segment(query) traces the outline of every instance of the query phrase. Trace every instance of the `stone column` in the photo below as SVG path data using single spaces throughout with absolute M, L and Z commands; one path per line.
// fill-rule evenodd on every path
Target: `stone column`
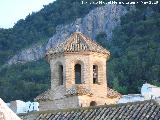
M 55 70 L 53 60 L 50 60 L 50 64 L 51 74 L 51 90 L 53 90 L 54 86 L 54 80 L 53 82 L 54 74 L 54 68 Z
M 74 83 L 75 85 L 74 76 L 74 64 L 72 60 L 70 59 L 68 58 L 70 57 L 66 57 L 65 60 L 65 82 L 66 88 L 70 88 Z
M 51 70 L 51 89 L 54 90 L 55 88 L 55 87 L 59 86 L 59 73 L 60 75 L 59 70 L 59 65 L 63 65 L 59 63 L 61 62 L 57 62 L 57 60 L 56 59 L 52 59 L 50 62 Z M 64 69 L 64 66 L 63 67 Z M 64 75 L 64 74 L 63 73 L 63 75 Z

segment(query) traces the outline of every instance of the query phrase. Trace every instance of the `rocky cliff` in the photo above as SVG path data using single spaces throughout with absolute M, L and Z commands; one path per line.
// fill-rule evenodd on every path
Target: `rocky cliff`
M 58 25 L 56 28 L 56 32 L 49 40 L 47 44 L 43 45 L 34 45 L 27 49 L 23 50 L 11 58 L 6 64 L 6 65 L 10 65 L 18 63 L 24 63 L 30 61 L 37 60 L 43 57 L 46 51 L 47 50 L 52 47 L 56 44 L 63 41 L 64 40 L 72 33 L 76 31 L 77 29 L 81 32 L 85 34 L 93 39 L 95 39 L 96 35 L 101 32 L 105 32 L 107 34 L 108 40 L 111 40 L 112 35 L 112 31 L 116 26 L 120 24 L 120 17 L 126 13 L 127 12 L 125 8 L 123 6 L 119 5 L 104 5 L 106 6 L 98 7 L 88 13 L 85 17 L 76 19 L 76 21 L 66 25 Z

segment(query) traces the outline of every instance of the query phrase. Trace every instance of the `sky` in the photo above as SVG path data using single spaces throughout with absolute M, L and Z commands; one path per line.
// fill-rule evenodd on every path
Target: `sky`
M 36 12 L 43 8 L 43 5 L 46 5 L 53 2 L 54 1 L 56 0 L 0 0 L 0 28 L 12 28 L 17 21 L 21 19 L 25 19 L 26 16 L 30 14 L 28 13 Z

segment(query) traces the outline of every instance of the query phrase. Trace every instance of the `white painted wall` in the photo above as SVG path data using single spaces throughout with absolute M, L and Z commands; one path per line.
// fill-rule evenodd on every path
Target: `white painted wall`
M 17 114 L 21 113 L 25 113 L 33 111 L 39 111 L 39 103 L 37 102 L 29 102 L 31 101 L 26 102 L 19 100 L 14 101 L 16 102 L 16 107 L 15 105 L 16 109 L 15 113 Z M 9 103 L 7 104 L 9 108 L 10 106 L 10 105 L 13 103 Z
M 143 97 L 144 96 L 145 99 L 155 99 L 159 97 L 160 97 L 160 88 L 156 86 L 148 84 L 149 83 L 145 83 L 145 85 L 144 83 L 141 89 L 141 93 Z
M 26 112 L 37 111 L 39 111 L 39 103 L 37 102 L 32 102 L 28 101 L 27 103 L 26 101 Z
M 20 100 L 16 100 L 17 107 L 16 114 L 23 113 L 25 113 L 25 105 L 26 103 Z
M 122 98 L 117 102 L 120 103 L 125 103 L 130 102 L 143 101 L 145 100 L 143 96 L 140 95 L 142 94 L 131 94 L 127 95 L 123 95 Z
M 151 99 L 155 99 L 160 101 L 160 87 L 155 86 L 147 83 L 145 83 L 141 88 L 141 94 L 135 94 L 123 95 L 122 98 L 117 102 L 120 103 L 124 103 L 131 102 L 142 101 Z

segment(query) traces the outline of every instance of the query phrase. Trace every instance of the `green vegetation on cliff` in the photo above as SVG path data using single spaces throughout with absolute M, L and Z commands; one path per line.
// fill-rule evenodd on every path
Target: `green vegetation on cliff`
M 35 61 L 24 64 L 21 64 L 13 65 L 9 67 L 3 69 L 0 73 L 1 74 L 0 81 L 0 87 L 1 91 L 0 94 L 0 98 L 1 98 L 7 101 L 19 99 L 26 100 L 33 100 L 35 96 L 36 96 L 45 90 L 47 90 L 50 86 L 50 71 L 49 64 L 45 62 L 47 61 L 42 59 L 42 60 Z
M 79 17 L 83 17 L 85 15 L 91 10 L 96 7 L 98 6 L 96 5 L 92 5 L 88 4 L 84 5 L 81 4 L 81 0 L 56 0 L 56 1 L 44 7 L 43 9 L 36 13 L 32 13 L 32 14 L 27 16 L 25 20 L 20 20 L 15 24 L 13 28 L 7 29 L 0 28 L 0 67 L 8 60 L 14 55 L 24 49 L 36 43 L 42 43 L 42 44 L 46 43 L 49 38 L 55 33 L 55 29 L 57 25 L 63 24 L 67 24 L 74 21 L 75 19 Z M 28 64 L 21 64 L 13 65 L 4 69 L 0 70 L 0 89 L 1 87 L 0 98 L 1 98 L 7 102 L 13 100 L 17 99 L 28 100 L 33 100 L 34 97 L 43 91 L 44 91 L 49 88 L 50 74 L 49 65 L 43 60 L 39 60 L 39 61 L 27 63 Z
M 121 26 L 118 26 L 113 32 L 113 38 L 111 43 L 105 43 L 106 39 L 104 33 L 102 33 L 98 34 L 98 41 L 103 44 L 104 47 L 108 47 L 111 52 L 111 58 L 108 65 L 109 65 L 108 71 L 109 73 L 109 84 L 115 89 L 124 94 L 131 93 L 139 93 L 140 91 L 140 87 L 146 82 L 159 86 L 160 86 L 160 31 L 160 8 L 159 6 L 155 6 L 139 8 L 139 6 L 138 5 L 137 9 L 131 11 L 126 14 L 125 16 L 121 17 Z
M 0 29 L 0 66 L 3 65 L 6 60 L 7 60 L 17 52 L 35 43 L 40 42 L 47 42 L 45 41 L 54 34 L 56 26 L 60 24 L 66 24 L 73 21 L 78 17 L 82 17 L 87 14 L 90 10 L 97 6 L 93 5 L 88 5 L 90 4 L 83 5 L 81 4 L 81 0 L 57 0 L 54 2 L 44 7 L 43 9 L 36 13 L 32 13 L 32 14 L 27 16 L 25 20 L 20 20 L 15 24 L 13 28 L 9 29 Z

